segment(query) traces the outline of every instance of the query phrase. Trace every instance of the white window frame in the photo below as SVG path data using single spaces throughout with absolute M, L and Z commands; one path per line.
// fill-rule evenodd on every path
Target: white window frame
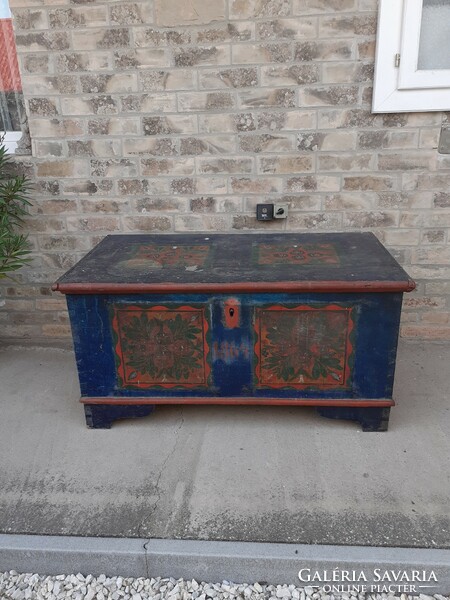
M 13 131 L 1 132 L 0 130 L 0 134 L 3 138 L 3 144 L 5 147 L 8 154 L 14 154 L 18 144 L 18 143 L 21 138 L 23 134 L 22 131 Z
M 372 112 L 377 113 L 450 110 L 450 70 L 424 70 L 418 71 L 417 66 L 423 0 L 380 0 Z

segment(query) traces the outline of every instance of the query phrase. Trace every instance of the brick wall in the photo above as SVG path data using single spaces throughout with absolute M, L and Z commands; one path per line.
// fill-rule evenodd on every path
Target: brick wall
M 32 143 L 32 156 L 21 159 L 20 166 L 35 180 L 34 205 L 27 226 L 34 249 L 33 265 L 17 274 L 18 283 L 3 283 L 0 325 L 2 339 L 55 343 L 69 339 L 69 329 L 63 297 L 51 293 L 48 286 L 108 232 L 228 231 L 249 229 L 307 231 L 372 230 L 419 282 L 417 292 L 406 297 L 402 334 L 408 337 L 450 339 L 450 157 L 437 153 L 440 129 L 450 115 L 433 113 L 375 115 L 370 113 L 377 10 L 376 0 L 146 0 L 142 1 L 12 0 L 12 10 Z M 256 202 L 277 200 L 290 204 L 288 220 L 259 224 L 255 219 Z

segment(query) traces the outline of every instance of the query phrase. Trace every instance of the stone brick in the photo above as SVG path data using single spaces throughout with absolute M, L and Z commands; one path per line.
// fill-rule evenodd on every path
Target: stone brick
M 259 172 L 263 173 L 286 174 L 300 173 L 312 171 L 314 166 L 313 158 L 309 156 L 279 156 L 277 157 L 263 157 L 259 158 Z
M 228 193 L 228 178 L 223 176 L 204 176 L 196 178 L 196 190 L 197 194 L 213 195 L 223 195 Z
M 81 195 L 89 195 L 89 196 L 109 194 L 113 188 L 113 182 L 110 180 L 97 180 L 87 179 L 85 180 L 72 181 L 68 180 L 63 182 L 63 186 L 64 194 L 68 195 L 73 194 L 78 196 Z
M 43 30 L 48 29 L 48 20 L 46 11 L 37 9 L 14 9 L 14 25 L 16 31 L 25 30 Z
M 422 152 L 405 152 L 401 154 L 389 153 L 378 155 L 378 166 L 381 171 L 391 171 L 422 170 L 428 171 L 433 169 L 435 162 L 435 157 L 434 153 L 420 151 Z
M 315 176 L 311 175 L 301 175 L 303 176 L 292 177 L 287 180 L 286 189 L 290 192 L 309 192 L 317 190 L 317 181 Z
M 122 112 L 145 113 L 176 112 L 176 98 L 175 94 L 141 94 L 137 95 L 122 96 L 121 99 Z
M 329 133 L 315 132 L 299 133 L 297 136 L 297 149 L 300 151 L 316 151 L 320 150 L 329 151 L 342 151 L 354 149 L 356 144 L 356 134 L 353 132 L 348 132 L 340 131 Z
M 238 157 L 228 158 L 222 157 L 220 158 L 201 158 L 197 159 L 197 164 L 198 172 L 206 174 L 227 173 L 233 174 L 236 173 L 251 173 L 253 170 L 253 159 L 246 157 Z
M 76 202 L 72 200 L 66 199 L 53 199 L 49 200 L 41 201 L 36 209 L 36 214 L 51 215 L 64 214 L 72 212 L 72 213 L 76 212 L 77 208 Z
M 241 135 L 239 138 L 239 145 L 241 150 L 245 152 L 259 153 L 264 152 L 292 152 L 294 148 L 293 138 L 291 136 L 281 135 L 259 134 L 261 135 L 251 134 L 246 135 Z
M 290 14 L 290 0 L 231 0 L 230 4 L 229 15 L 231 19 L 247 19 L 286 16 Z
M 255 30 L 254 22 L 249 21 L 247 22 L 227 22 L 219 23 L 216 25 L 197 30 L 196 39 L 197 43 L 215 43 L 237 41 L 247 41 L 255 38 L 254 30 Z
M 450 265 L 450 246 L 429 246 L 427 247 L 414 249 L 411 260 L 412 264 L 444 265 Z
M 111 157 L 120 155 L 121 149 L 121 144 L 120 140 L 93 139 L 95 140 L 82 141 L 78 140 L 68 140 L 68 155 L 78 157 Z
M 138 168 L 136 160 L 125 158 L 117 159 L 101 159 L 103 160 L 96 159 L 90 161 L 90 175 L 98 177 L 133 177 L 138 175 Z
M 224 92 L 193 92 L 189 93 L 178 93 L 178 102 L 179 110 L 185 111 L 223 110 L 222 109 L 234 108 L 234 98 L 230 93 Z
M 342 227 L 342 216 L 339 212 L 316 213 L 312 213 L 291 212 L 287 224 L 286 222 L 287 230 L 296 230 L 300 229 L 315 230 L 335 230 Z
M 353 38 L 355 36 L 375 36 L 377 24 L 377 19 L 376 15 L 369 15 L 360 14 L 356 15 L 330 16 L 321 17 L 319 24 L 319 38 L 334 37 L 340 38 L 347 37 Z
M 315 83 L 319 81 L 319 74 L 318 65 L 307 65 L 300 64 L 283 67 L 261 67 L 261 82 L 263 86 L 285 85 L 299 85 Z
M 357 0 L 294 0 L 293 5 L 293 11 L 295 15 L 312 14 L 331 13 L 352 12 L 357 10 Z
M 84 122 L 77 119 L 30 119 L 28 123 L 31 136 L 36 139 L 43 138 L 77 137 L 84 134 Z
M 318 125 L 319 129 L 340 128 L 348 128 L 371 127 L 377 123 L 379 116 L 370 112 L 370 110 L 358 108 L 352 109 L 326 110 L 319 111 Z
M 257 36 L 262 40 L 273 39 L 282 39 L 303 40 L 306 38 L 315 38 L 317 34 L 317 18 L 290 19 L 282 18 L 276 20 L 260 22 L 256 25 Z
M 15 37 L 16 45 L 20 53 L 42 51 L 65 50 L 70 47 L 70 42 L 68 33 L 64 32 L 32 32 L 34 33 L 18 34 Z
M 121 73 L 112 75 L 108 74 L 82 75 L 80 78 L 82 92 L 91 94 L 106 93 L 124 93 L 137 91 L 137 75 L 133 73 Z
M 229 45 L 224 45 L 220 46 L 200 47 L 177 49 L 173 49 L 174 63 L 176 67 L 190 67 L 200 65 L 225 65 L 230 63 L 230 50 Z
M 445 230 L 439 229 L 434 229 L 432 230 L 426 230 L 422 232 L 422 243 L 428 243 L 433 244 L 438 243 L 442 244 L 445 240 Z
M 195 213 L 205 213 L 214 212 L 216 208 L 217 201 L 214 197 L 208 196 L 210 197 L 205 197 L 195 198 L 190 200 L 190 210 Z
M 41 141 L 35 140 L 33 143 L 34 156 L 42 158 L 47 157 L 59 157 L 63 156 L 64 149 L 63 142 L 51 141 Z
M 194 115 L 172 115 L 170 116 L 144 117 L 142 120 L 142 126 L 144 135 L 149 136 L 183 133 L 184 134 L 197 132 L 197 121 Z
M 336 210 L 340 211 L 344 210 L 357 211 L 365 211 L 373 209 L 373 195 L 365 192 L 366 193 L 359 193 L 356 195 L 353 193 L 341 193 L 327 194 L 324 199 L 323 206 L 326 210 Z
M 196 138 L 190 137 L 180 139 L 180 155 L 186 155 L 218 154 L 226 154 L 235 151 L 235 140 L 233 136 L 211 136 L 213 137 Z
M 318 60 L 322 61 L 350 59 L 354 57 L 354 48 L 350 41 L 311 41 L 303 42 L 304 41 L 296 43 L 294 51 L 294 60 L 301 62 L 303 61 L 308 62 Z
M 142 89 L 147 92 L 150 91 L 161 91 L 173 89 L 181 90 L 186 89 L 186 90 L 195 88 L 193 74 L 191 70 L 161 71 L 149 71 L 140 72 L 139 76 Z
M 236 120 L 239 116 L 228 113 L 220 113 L 216 114 L 198 114 L 199 124 L 199 131 L 203 133 L 231 133 L 237 131 Z
M 48 55 L 38 54 L 34 55 L 30 54 L 27 54 L 23 56 L 21 64 L 22 66 L 22 72 L 29 73 L 37 73 L 46 74 L 50 72 L 50 64 Z
M 145 69 L 166 67 L 170 67 L 170 57 L 166 50 L 162 48 L 143 49 L 139 48 L 127 50 L 119 50 L 114 52 L 114 64 L 117 69 L 131 69 L 129 68 Z
M 117 182 L 117 186 L 119 194 L 123 196 L 144 194 L 148 192 L 148 184 L 147 180 L 131 179 L 119 179 Z
M 41 162 L 37 164 L 36 173 L 38 177 L 73 177 L 86 176 L 88 173 L 88 165 L 85 161 L 67 160 L 52 160 L 45 162 Z
M 363 171 L 374 170 L 374 156 L 370 154 L 320 154 L 318 157 L 318 165 L 320 171 Z
M 192 175 L 195 171 L 195 162 L 193 158 L 186 158 L 182 158 L 158 159 L 159 158 L 141 159 L 141 174 L 144 176 L 173 175 L 173 174 L 180 175 Z
M 186 178 L 173 179 L 171 183 L 171 191 L 175 194 L 192 194 L 196 193 L 196 187 L 195 180 L 191 178 L 185 177 Z
M 231 227 L 231 215 L 191 214 L 193 215 L 179 215 L 175 216 L 175 231 L 229 231 Z
M 375 56 L 375 40 L 365 40 L 357 43 L 357 58 L 360 60 L 367 60 L 369 59 L 374 60 Z
M 110 61 L 110 56 L 108 52 L 96 52 L 94 53 L 62 53 L 56 56 L 56 71 L 59 73 L 72 73 L 78 71 L 91 71 L 108 70 L 111 68 Z
M 123 220 L 124 229 L 133 232 L 161 232 L 170 231 L 172 228 L 172 221 L 170 218 L 163 216 L 156 216 L 142 215 L 138 217 L 124 217 Z
M 217 71 L 217 69 L 211 70 L 201 70 L 199 74 L 199 84 L 200 88 L 207 89 L 234 88 L 253 87 L 258 85 L 258 78 L 257 69 L 254 67 L 247 68 L 229 69 Z
M 49 10 L 48 16 L 49 16 L 50 27 L 56 29 L 64 29 L 83 28 L 103 26 L 108 25 L 108 14 L 105 6 L 84 6 L 82 7 L 60 8 Z
M 70 98 L 72 97 L 61 98 L 61 110 L 63 115 L 108 115 L 115 114 L 119 112 L 118 104 L 117 100 L 110 95 L 97 95 L 99 96 L 79 97 Z
M 28 99 L 28 104 L 29 114 L 32 116 L 50 116 L 57 115 L 59 111 L 57 105 L 58 100 L 42 97 L 36 97 Z
M 265 64 L 269 62 L 279 62 L 283 63 L 292 60 L 292 48 L 290 44 L 286 43 L 271 44 L 267 43 L 261 44 L 237 44 L 232 46 L 232 64 L 239 64 L 258 63 Z
M 104 214 L 117 214 L 124 210 L 127 210 L 128 200 L 126 199 L 119 202 L 115 200 L 108 200 L 96 198 L 94 200 L 90 199 L 89 200 L 83 199 L 81 201 L 81 208 L 83 212 L 88 215 L 97 213 Z
M 445 190 L 450 188 L 450 173 L 413 173 L 409 172 L 402 175 L 402 180 L 403 182 L 402 187 L 406 190 L 435 190 L 439 191 L 443 189 Z
M 120 228 L 120 221 L 118 216 L 90 216 L 87 218 L 69 217 L 67 220 L 67 231 L 72 232 L 80 231 L 93 232 L 103 232 L 118 231 Z
M 223 21 L 226 17 L 226 4 L 225 0 L 210 0 L 206 3 L 202 0 L 191 0 L 188 2 L 181 3 L 177 0 L 155 0 L 155 21 L 158 26 L 170 27 L 174 26 L 207 24 L 216 21 Z
M 78 31 L 75 30 L 72 34 L 73 49 L 77 51 L 81 50 L 112 49 L 130 46 L 130 36 L 129 29 L 123 28 L 112 28 L 110 29 L 89 29 Z
M 151 2 L 139 2 L 131 3 L 126 3 L 114 4 L 109 7 L 109 10 L 111 22 L 121 25 L 129 25 L 148 24 L 153 21 L 153 8 Z
M 190 30 L 170 30 L 155 28 L 134 28 L 134 39 L 136 47 L 139 48 L 158 47 L 163 46 L 174 47 L 192 43 L 192 36 Z
M 445 340 L 450 339 L 450 327 L 434 326 L 426 324 L 420 324 L 416 325 L 402 325 L 400 332 L 402 337 L 409 338 L 415 338 L 435 340 Z
M 433 203 L 435 207 L 442 208 L 450 208 L 450 192 L 438 192 L 433 195 Z
M 398 214 L 394 212 L 364 212 L 348 212 L 344 214 L 343 224 L 348 227 L 365 228 L 388 227 L 393 227 L 397 225 L 398 221 Z
M 373 63 L 368 64 L 348 62 L 338 63 L 330 62 L 322 64 L 322 82 L 326 84 L 343 83 L 352 83 L 371 82 L 373 81 L 374 69 Z
M 42 94 L 62 94 L 74 94 L 78 91 L 76 78 L 74 76 L 66 75 L 61 75 L 57 77 L 27 76 L 23 82 L 23 90 L 25 94 L 33 95 Z
M 150 212 L 187 212 L 187 199 L 173 196 L 158 197 L 154 196 L 148 197 L 139 198 L 134 201 L 135 206 L 137 211 L 144 214 Z
M 123 141 L 123 151 L 125 155 L 146 154 L 154 156 L 173 156 L 179 153 L 177 141 L 175 139 L 167 138 L 152 138 L 150 137 L 145 139 L 140 138 L 136 139 L 126 140 Z
M 295 91 L 288 88 L 279 88 L 275 89 L 266 89 L 246 91 L 239 92 L 240 107 L 244 109 L 249 108 L 282 107 L 284 108 L 295 107 Z
M 360 191 L 379 191 L 390 190 L 397 187 L 397 180 L 395 177 L 379 175 L 355 175 L 351 176 L 343 176 L 343 190 Z
M 358 99 L 358 92 L 359 88 L 356 86 L 320 86 L 300 89 L 299 93 L 300 101 L 300 105 L 303 106 L 347 105 L 356 104 Z
M 420 230 L 412 230 L 406 229 L 404 230 L 386 230 L 384 233 L 384 243 L 390 246 L 396 246 L 401 245 L 410 246 L 417 245 L 420 240 Z
M 441 131 L 441 129 L 436 127 L 429 129 L 422 129 L 419 134 L 419 148 L 428 148 L 437 149 L 439 144 L 439 140 Z
M 93 136 L 114 135 L 136 135 L 140 133 L 141 129 L 140 118 L 126 118 L 122 117 L 118 118 L 101 118 L 88 119 L 88 134 Z
M 270 177 L 261 177 L 255 178 L 243 177 L 237 178 L 232 176 L 231 181 L 231 189 L 233 193 L 255 194 L 268 193 L 280 193 L 282 190 L 282 181 L 280 178 Z

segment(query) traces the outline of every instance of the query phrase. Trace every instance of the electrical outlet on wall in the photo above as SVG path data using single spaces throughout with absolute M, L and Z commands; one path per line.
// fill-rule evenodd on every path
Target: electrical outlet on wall
M 275 219 L 282 219 L 287 218 L 288 214 L 288 205 L 286 204 L 274 204 L 274 211 L 273 215 Z

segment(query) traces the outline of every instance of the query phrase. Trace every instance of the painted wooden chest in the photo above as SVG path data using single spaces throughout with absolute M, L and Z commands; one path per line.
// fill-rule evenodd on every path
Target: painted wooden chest
M 359 421 L 364 431 L 386 431 L 391 406 L 401 307 L 403 292 L 414 290 L 415 284 L 372 233 L 288 234 L 248 234 L 109 235 L 52 287 L 66 294 L 87 425 L 94 428 L 109 427 L 115 419 L 148 414 L 159 403 L 313 405 L 324 416 Z

